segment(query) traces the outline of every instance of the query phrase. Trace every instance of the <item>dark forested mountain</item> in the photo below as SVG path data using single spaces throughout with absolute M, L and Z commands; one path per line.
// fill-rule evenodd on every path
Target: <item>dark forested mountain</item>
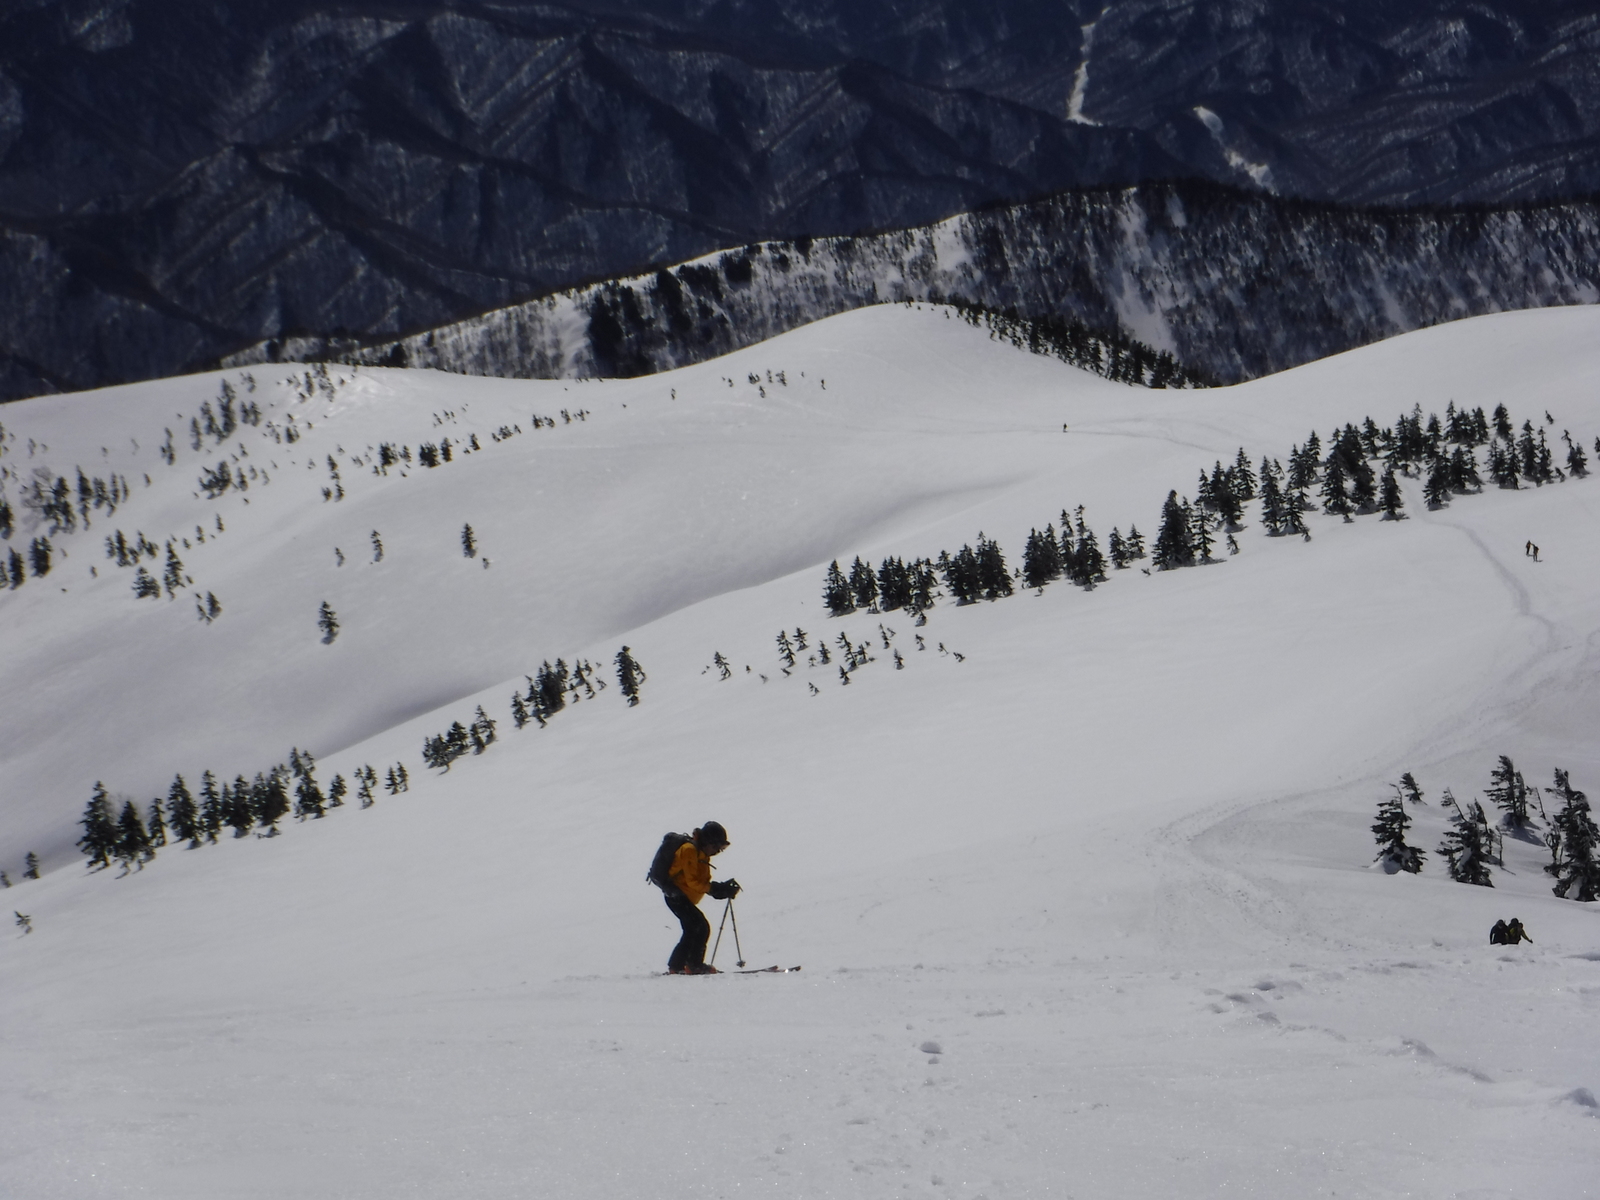
M 1412 205 L 1561 199 L 1600 190 L 1600 1 L 1541 0 L 1293 2 L 1285 0 L 925 0 L 630 0 L 541 4 L 466 0 L 290 0 L 270 5 L 204 0 L 11 0 L 0 6 L 0 398 L 199 368 L 257 342 L 300 334 L 384 340 L 572 286 L 759 240 L 875 232 L 1072 189 L 1191 177 L 1318 201 Z

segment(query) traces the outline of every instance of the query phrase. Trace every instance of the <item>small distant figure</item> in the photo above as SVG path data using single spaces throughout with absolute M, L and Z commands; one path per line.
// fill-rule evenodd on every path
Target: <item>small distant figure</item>
M 22 929 L 23 935 L 31 934 L 32 930 L 31 920 L 31 916 L 14 910 L 15 924 Z
M 1490 945 L 1514 945 L 1526 940 L 1531 944 L 1532 939 L 1518 918 L 1513 917 L 1509 922 L 1498 920 L 1490 930 Z
M 1529 541 L 1525 542 L 1525 557 L 1531 557 L 1533 550 L 1533 545 L 1530 539 Z
M 1064 433 L 1068 431 L 1068 424 L 1064 422 L 1062 428 Z
M 1532 557 L 1535 562 L 1540 562 L 1540 547 L 1536 544 L 1531 544 L 1532 550 Z
M 1226 545 L 1230 556 L 1240 554 L 1240 547 L 1233 534 L 1229 533 L 1226 539 Z

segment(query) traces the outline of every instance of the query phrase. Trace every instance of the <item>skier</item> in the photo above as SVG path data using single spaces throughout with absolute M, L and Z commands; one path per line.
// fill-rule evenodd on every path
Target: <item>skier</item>
M 709 974 L 718 972 L 704 961 L 710 930 L 709 922 L 697 906 L 707 893 L 715 899 L 732 899 L 741 889 L 736 880 L 712 882 L 710 859 L 727 848 L 729 841 L 724 827 L 716 821 L 708 821 L 688 836 L 668 834 L 652 868 L 651 881 L 661 887 L 667 906 L 680 921 L 682 936 L 668 959 L 669 974 Z M 678 843 L 668 865 L 660 862 L 675 839 Z

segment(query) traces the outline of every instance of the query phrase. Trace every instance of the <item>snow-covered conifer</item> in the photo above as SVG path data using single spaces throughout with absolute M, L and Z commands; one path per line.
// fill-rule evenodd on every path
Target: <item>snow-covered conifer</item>
M 340 628 L 340 624 L 337 619 L 337 615 L 328 601 L 324 600 L 320 606 L 317 624 L 324 634 L 322 640 L 324 644 L 330 644 L 337 638 Z
M 1556 896 L 1582 902 L 1600 900 L 1600 830 L 1596 827 L 1586 795 L 1571 787 L 1566 770 L 1555 769 L 1555 786 L 1545 790 L 1564 799 L 1564 807 L 1553 819 L 1553 832 L 1558 840 L 1552 851 L 1560 853 L 1557 861 L 1549 871 L 1558 879 L 1553 891 Z
M 842 616 L 854 611 L 854 604 L 850 585 L 840 568 L 838 562 L 834 560 L 828 569 L 825 581 L 823 600 L 832 616 Z
M 1529 823 L 1528 803 L 1531 793 L 1509 756 L 1501 755 L 1496 766 L 1491 772 L 1491 783 L 1485 794 L 1493 804 L 1502 811 L 1504 823 L 1511 829 L 1524 829 Z
M 150 860 L 154 853 L 146 830 L 132 799 L 125 801 L 116 823 L 116 839 L 113 853 L 118 862 L 122 864 L 125 871 L 135 865 L 142 867 L 143 863 Z
M 1397 520 L 1404 519 L 1404 501 L 1392 461 L 1386 466 L 1383 476 L 1379 504 L 1384 520 Z
M 1042 588 L 1060 576 L 1062 567 L 1061 551 L 1052 525 L 1047 525 L 1047 529 L 1042 533 L 1036 529 L 1031 529 L 1025 546 L 1022 570 L 1024 584 L 1031 588 Z
M 109 866 L 117 844 L 117 827 L 106 788 L 102 782 L 96 781 L 91 798 L 79 823 L 85 832 L 76 844 L 88 858 L 90 867 L 101 869 Z
M 849 586 L 855 607 L 869 611 L 875 611 L 878 590 L 876 575 L 872 568 L 857 555 L 853 561 L 849 576 Z
M 990 601 L 1012 595 L 1014 590 L 1011 575 L 1000 547 L 993 539 L 988 539 L 980 531 L 976 555 L 978 580 L 983 598 Z
M 1492 836 L 1480 806 L 1475 804 L 1463 809 L 1446 788 L 1442 804 L 1454 810 L 1452 824 L 1438 847 L 1438 853 L 1446 859 L 1447 871 L 1452 880 L 1478 886 L 1493 887 L 1489 864 L 1492 848 Z
M 1383 861 L 1388 869 L 1420 874 L 1425 851 L 1405 843 L 1404 835 L 1411 822 L 1402 798 L 1398 794 L 1380 802 L 1378 806 L 1378 819 L 1371 828 L 1379 847 L 1376 861 Z
M 1194 549 L 1191 542 L 1190 521 L 1186 504 L 1180 503 L 1177 493 L 1172 490 L 1163 507 L 1160 527 L 1152 553 L 1152 562 L 1158 569 L 1167 570 L 1192 565 L 1194 561 Z
M 40 876 L 40 861 L 36 852 L 30 851 L 25 854 L 23 880 L 38 880 Z
M 288 770 L 281 763 L 264 774 L 258 772 L 248 790 L 249 804 L 258 825 L 266 830 L 266 837 L 278 836 L 277 823 L 291 811 L 287 782 Z M 321 799 L 319 791 L 317 799 Z
M 470 559 L 476 557 L 477 549 L 477 541 L 473 530 L 470 524 L 464 524 L 461 534 L 461 543 L 463 555 Z
M 639 702 L 639 692 L 642 684 L 648 677 L 633 657 L 629 647 L 624 644 L 615 657 L 614 662 L 619 686 L 626 699 L 629 706 L 636 706 Z
M 163 848 L 167 843 L 167 826 L 162 814 L 161 802 L 158 798 L 152 800 L 148 808 L 145 822 L 147 835 L 150 844 L 153 849 Z

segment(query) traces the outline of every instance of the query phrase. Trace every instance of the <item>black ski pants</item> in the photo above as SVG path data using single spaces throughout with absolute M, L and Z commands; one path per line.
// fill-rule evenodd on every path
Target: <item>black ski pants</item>
M 676 971 L 703 964 L 710 935 L 709 921 L 696 905 L 678 890 L 668 890 L 663 892 L 666 904 L 679 921 L 682 928 L 682 936 L 669 957 L 669 970 Z

